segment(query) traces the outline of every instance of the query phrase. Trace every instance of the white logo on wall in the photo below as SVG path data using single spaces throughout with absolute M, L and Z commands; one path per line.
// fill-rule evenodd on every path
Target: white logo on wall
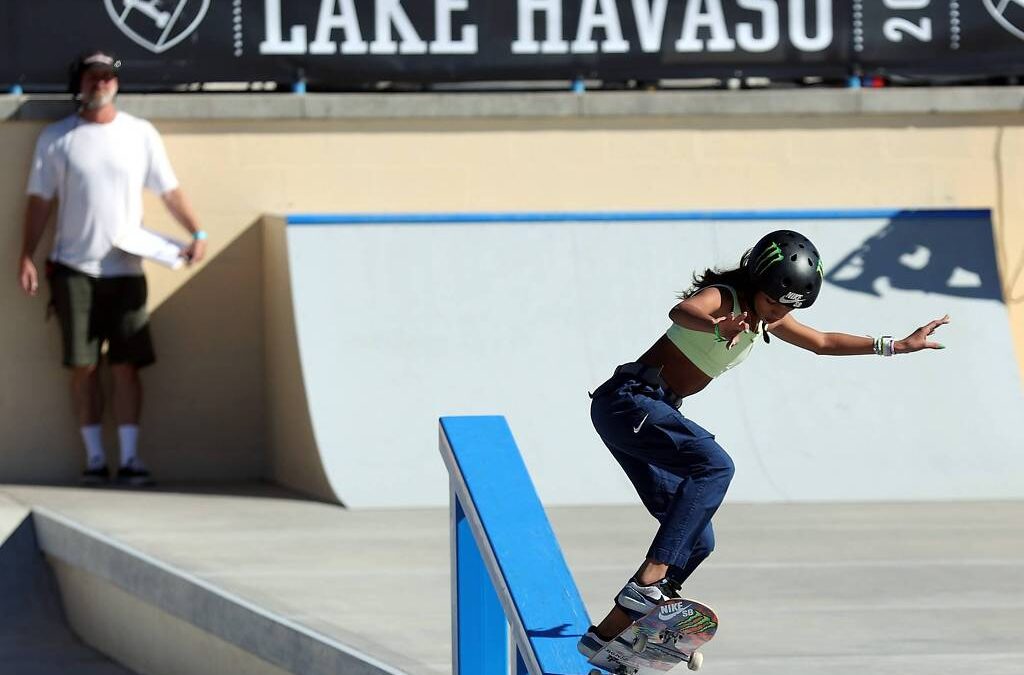
M 1009 32 L 1024 41 L 1024 0 L 983 0 L 986 8 L 993 18 Z
M 211 0 L 104 0 L 107 11 L 115 25 L 133 41 L 154 53 L 161 53 L 173 47 L 195 31 L 205 16 Z

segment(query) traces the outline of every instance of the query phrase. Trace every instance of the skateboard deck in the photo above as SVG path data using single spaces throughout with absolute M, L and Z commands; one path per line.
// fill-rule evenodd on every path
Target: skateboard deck
M 701 646 L 713 638 L 718 626 L 718 618 L 714 611 L 702 603 L 687 599 L 674 599 L 664 602 L 620 633 L 616 638 L 610 641 L 588 661 L 592 665 L 616 675 L 646 675 L 668 671 L 684 661 L 691 670 L 699 670 L 703 655 L 698 651 Z M 590 674 L 601 672 L 595 669 Z

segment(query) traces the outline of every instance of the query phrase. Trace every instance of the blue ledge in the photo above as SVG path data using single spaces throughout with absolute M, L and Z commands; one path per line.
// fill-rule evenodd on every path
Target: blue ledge
M 291 214 L 286 217 L 288 225 L 342 225 L 506 223 L 622 222 L 790 220 L 931 218 L 936 219 L 965 218 L 989 218 L 989 209 L 907 209 L 885 208 L 879 209 L 746 210 L 676 211 L 655 211 L 505 212 L 421 213 L 375 214 Z

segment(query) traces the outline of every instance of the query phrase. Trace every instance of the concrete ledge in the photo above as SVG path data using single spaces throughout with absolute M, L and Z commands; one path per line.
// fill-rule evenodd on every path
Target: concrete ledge
M 0 546 L 17 529 L 28 516 L 30 512 L 28 508 L 1 494 L 0 495 Z
M 40 552 L 36 535 L 30 518 L 27 512 L 12 534 L 4 533 L 0 543 L 0 650 L 0 672 L 21 675 L 63 675 L 68 672 L 77 675 L 135 675 L 135 672 L 109 660 L 102 649 L 89 648 L 71 629 L 53 571 Z
M 98 651 L 116 656 L 117 660 L 140 675 L 204 674 L 209 673 L 259 675 L 289 675 L 286 671 L 161 610 L 157 607 L 86 571 L 50 556 L 48 563 L 56 578 L 67 619 L 82 640 Z
M 932 87 L 924 88 L 852 89 L 812 89 L 721 91 L 589 92 L 579 95 L 567 92 L 435 93 L 409 94 L 288 94 L 230 93 L 123 95 L 119 100 L 120 108 L 149 119 L 389 119 L 416 118 L 573 118 L 662 116 L 847 115 L 949 113 L 1012 113 L 1024 110 L 1024 87 Z M 51 120 L 72 112 L 67 96 L 42 95 L 0 96 L 0 120 Z
M 89 583 L 74 583 L 74 577 L 85 578 L 94 577 L 134 597 L 114 604 L 134 608 L 123 621 L 139 615 L 137 599 L 267 663 L 266 671 L 279 670 L 307 675 L 402 675 L 402 671 L 223 591 L 202 580 L 170 566 L 42 507 L 36 507 L 32 512 L 40 549 L 53 560 L 62 580 L 77 588 L 88 587 Z M 196 675 L 220 673 L 212 660 L 206 668 L 189 670 Z M 179 625 L 176 634 L 198 636 L 198 632 L 181 630 Z M 125 660 L 136 660 L 126 653 Z M 115 658 L 122 658 L 120 654 L 110 653 Z M 68 588 L 71 597 L 76 592 Z

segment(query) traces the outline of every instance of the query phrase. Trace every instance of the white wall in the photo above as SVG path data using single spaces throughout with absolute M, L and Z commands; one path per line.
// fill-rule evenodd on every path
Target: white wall
M 636 502 L 635 493 L 590 426 L 588 390 L 603 382 L 617 364 L 634 360 L 668 327 L 667 313 L 694 270 L 710 264 L 731 265 L 766 231 L 790 226 L 812 238 L 822 254 L 830 278 L 816 304 L 796 316 L 821 330 L 901 336 L 948 311 L 954 321 L 936 336 L 948 349 L 892 358 L 815 356 L 774 339 L 769 346 L 760 341 L 748 361 L 684 403 L 683 412 L 713 432 L 737 462 L 737 474 L 728 498 L 745 501 L 862 500 L 1024 497 L 1024 454 L 1013 424 L 1024 409 L 1005 306 L 1000 299 L 988 218 L 900 220 L 889 231 L 887 220 L 609 222 L 289 226 L 288 242 L 299 347 L 316 438 L 332 487 L 351 507 L 436 505 L 448 502 L 447 476 L 437 450 L 437 418 L 457 414 L 502 414 L 507 416 L 543 500 L 549 504 Z M 870 251 L 850 258 L 867 241 Z

